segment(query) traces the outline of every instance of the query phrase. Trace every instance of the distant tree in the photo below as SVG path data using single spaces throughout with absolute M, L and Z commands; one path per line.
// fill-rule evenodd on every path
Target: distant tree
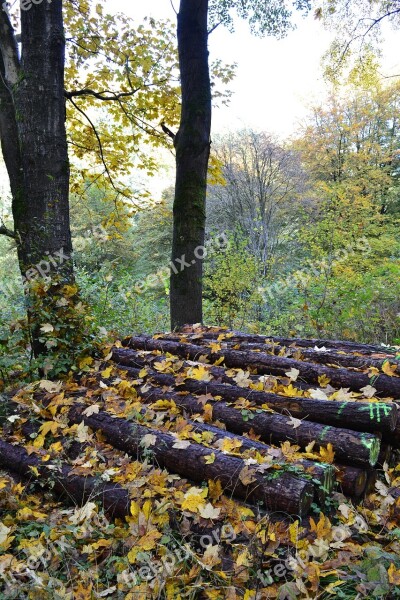
M 261 268 L 260 276 L 265 277 L 270 270 L 279 246 L 288 239 L 298 226 L 298 218 L 306 197 L 306 176 L 300 164 L 299 153 L 284 146 L 267 133 L 245 130 L 217 138 L 214 143 L 214 152 L 221 166 L 221 174 L 225 181 L 224 185 L 210 186 L 207 215 L 208 226 L 212 227 L 213 223 L 231 231 L 240 232 L 241 238 L 247 240 L 249 252 L 256 258 Z

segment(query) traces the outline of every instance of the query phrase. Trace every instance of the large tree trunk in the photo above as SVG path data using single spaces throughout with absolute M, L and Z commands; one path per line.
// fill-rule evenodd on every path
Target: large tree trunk
M 211 111 L 211 91 L 208 60 L 207 34 L 208 0 L 181 0 L 178 18 L 178 42 L 182 97 L 182 103 L 180 127 L 175 138 L 176 160 L 176 181 L 173 214 L 173 234 L 170 291 L 171 321 L 172 329 L 187 323 L 202 322 L 202 294 L 203 250 L 205 238 L 205 208 L 208 164 L 210 147 Z
M 55 322 L 57 291 L 65 284 L 73 284 L 72 248 L 69 217 L 69 167 L 65 123 L 64 77 L 65 43 L 62 12 L 62 0 L 36 4 L 29 10 L 21 10 L 21 60 L 16 51 L 16 38 L 7 13 L 3 10 L 0 19 L 0 42 L 6 86 L 1 89 L 0 131 L 3 152 L 10 180 L 12 195 L 12 208 L 19 263 L 26 291 L 33 350 L 36 356 L 46 353 L 46 349 L 39 339 L 43 318 L 38 306 L 45 304 L 45 310 L 49 321 Z M 50 276 L 54 285 L 50 293 L 38 297 L 29 283 L 41 279 L 49 282 Z

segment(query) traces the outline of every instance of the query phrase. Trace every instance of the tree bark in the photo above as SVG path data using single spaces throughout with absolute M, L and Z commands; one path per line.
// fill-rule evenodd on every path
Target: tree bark
M 318 446 L 324 447 L 331 443 L 334 450 L 336 459 L 341 462 L 365 466 L 374 466 L 378 458 L 380 447 L 380 440 L 378 436 L 367 433 L 315 423 L 303 420 L 294 427 L 289 417 L 264 411 L 260 409 L 256 411 L 242 410 L 229 406 L 226 402 L 209 400 L 212 404 L 213 418 L 223 422 L 230 431 L 239 434 L 252 430 L 266 443 L 279 444 L 287 440 L 304 448 L 311 442 L 315 440 Z M 143 392 L 138 384 L 136 388 L 143 399 L 168 399 L 191 414 L 202 413 L 204 409 L 203 403 L 195 396 L 179 394 L 175 391 L 166 391 L 162 388 L 152 388 Z M 175 387 L 175 376 L 153 371 L 147 373 L 148 382 L 154 382 L 165 387 Z M 196 393 L 208 394 L 206 382 L 192 381 L 194 385 L 200 384 L 201 393 L 197 387 Z M 137 378 L 139 374 L 139 369 L 131 369 L 130 374 Z M 188 389 L 186 380 L 183 386 L 179 386 L 178 390 Z
M 338 469 L 337 476 L 340 486 L 344 495 L 357 498 L 362 496 L 366 488 L 368 476 L 368 471 L 356 467 L 348 466 L 344 467 L 340 465 L 336 465 Z
M 383 351 L 379 352 L 382 358 L 373 358 L 369 355 L 358 356 L 350 353 L 350 349 L 345 353 L 342 351 L 334 349 L 329 349 L 329 351 L 321 351 L 291 344 L 286 346 L 271 342 L 259 343 L 236 340 L 233 337 L 222 342 L 224 348 L 242 351 L 262 352 L 273 355 L 282 356 L 286 358 L 297 358 L 301 354 L 303 360 L 324 364 L 340 366 L 365 370 L 370 367 L 374 367 L 382 370 L 383 363 L 387 361 L 396 366 L 397 373 L 400 375 L 400 362 L 391 355 Z M 192 341 L 197 345 L 203 345 L 207 347 L 212 340 L 208 337 L 201 338 L 195 336 L 191 338 L 187 338 L 181 341 Z M 181 337 L 171 334 L 167 334 L 161 339 L 166 339 L 170 341 L 180 341 Z
M 243 342 L 261 344 L 267 344 L 272 342 L 278 344 L 288 346 L 294 344 L 299 347 L 311 348 L 318 347 L 323 347 L 353 353 L 355 352 L 363 354 L 387 353 L 384 347 L 376 345 L 366 344 L 343 340 L 291 338 L 284 337 L 250 334 L 227 330 L 197 332 L 193 331 L 188 333 L 184 329 L 183 334 L 189 336 L 193 335 L 196 337 L 199 335 L 206 339 L 214 339 L 221 335 L 227 335 L 234 334 L 225 341 L 236 342 Z
M 54 490 L 58 497 L 72 501 L 80 506 L 89 500 L 98 500 L 109 516 L 123 518 L 129 514 L 130 502 L 129 492 L 118 484 L 111 484 L 105 483 L 95 477 L 86 477 L 78 476 L 72 473 L 73 469 L 65 464 L 60 465 L 47 462 L 43 463 L 41 459 L 27 453 L 24 448 L 0 440 L 0 463 L 5 469 L 9 469 L 30 480 L 42 484 L 46 483 L 48 488 Z M 31 467 L 35 468 L 38 474 L 33 471 Z
M 262 501 L 267 509 L 280 511 L 302 516 L 308 513 L 314 494 L 313 484 L 288 473 L 279 474 L 274 478 L 256 471 L 252 471 L 252 481 L 244 485 L 239 476 L 245 464 L 242 459 L 224 454 L 214 449 L 215 461 L 207 465 L 206 459 L 211 453 L 210 449 L 195 443 L 184 449 L 174 448 L 177 438 L 172 435 L 135 423 L 131 423 L 124 419 L 112 417 L 103 411 L 88 417 L 81 413 L 85 406 L 75 405 L 69 412 L 70 421 L 74 423 L 83 422 L 96 431 L 100 430 L 113 446 L 135 457 L 142 455 L 145 449 L 142 443 L 144 436 L 150 434 L 155 436 L 155 443 L 149 448 L 158 464 L 177 474 L 197 482 L 212 480 L 219 480 L 224 490 L 230 492 L 235 496 L 254 503 Z
M 40 341 L 40 327 L 43 323 L 38 307 L 44 299 L 38 299 L 28 282 L 51 275 L 60 287 L 74 282 L 69 214 L 69 167 L 65 123 L 64 77 L 65 43 L 62 10 L 62 0 L 36 3 L 33 10 L 21 10 L 21 59 L 18 58 L 16 38 L 8 14 L 2 9 L 0 19 L 0 42 L 5 80 L 0 91 L 1 101 L 0 130 L 3 151 L 12 190 L 12 209 L 20 270 L 26 288 L 28 315 L 31 327 L 33 352 L 37 356 L 46 353 L 46 348 Z M 49 321 L 56 322 L 51 313 L 57 313 L 54 288 L 46 300 L 46 309 Z
M 309 383 L 318 384 L 320 376 L 325 376 L 333 386 L 342 387 L 357 391 L 371 383 L 370 377 L 366 374 L 339 368 L 328 367 L 302 361 L 254 352 L 242 352 L 234 350 L 222 350 L 215 352 L 205 347 L 142 336 L 143 337 L 133 337 L 123 343 L 132 348 L 146 350 L 158 350 L 196 361 L 200 356 L 204 356 L 211 364 L 222 358 L 227 367 L 243 368 L 243 366 L 255 368 L 259 374 L 269 374 L 285 376 L 286 372 L 293 368 L 299 370 L 299 377 Z M 400 397 L 400 377 L 390 377 L 381 373 L 374 381 L 374 386 L 377 391 L 392 397 Z
M 378 431 L 387 434 L 393 432 L 398 419 L 398 406 L 394 403 L 379 403 L 379 410 L 377 403 L 359 402 L 341 402 L 318 400 L 302 397 L 285 397 L 273 393 L 254 390 L 237 386 L 235 381 L 226 375 L 225 369 L 221 367 L 210 366 L 210 372 L 216 380 L 205 383 L 188 378 L 183 381 L 183 386 L 191 392 L 210 393 L 228 400 L 244 397 L 260 406 L 266 404 L 275 411 L 285 414 L 289 414 L 298 418 L 334 426 L 347 428 L 350 422 L 353 430 L 374 433 Z M 113 360 L 119 364 L 136 367 L 143 367 L 156 364 L 163 361 L 164 356 L 146 355 L 130 350 L 115 348 L 113 352 Z M 191 365 L 184 363 L 183 367 Z
M 180 0 L 177 31 L 182 95 L 182 102 L 180 126 L 174 141 L 176 152 L 176 174 L 175 195 L 173 211 L 173 233 L 170 290 L 171 324 L 172 330 L 186 323 L 195 323 L 202 322 L 202 294 L 203 252 L 205 236 L 205 210 L 207 179 L 207 172 L 210 148 L 211 112 L 211 90 L 208 59 L 208 0 Z

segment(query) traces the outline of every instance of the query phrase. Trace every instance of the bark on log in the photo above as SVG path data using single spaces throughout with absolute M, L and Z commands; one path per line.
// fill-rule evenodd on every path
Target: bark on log
M 335 483 L 335 469 L 331 464 L 325 463 L 321 463 L 305 459 L 303 460 L 295 460 L 289 463 L 300 470 L 295 476 L 302 478 L 302 473 L 306 474 L 306 479 L 312 478 L 315 483 L 315 500 L 323 506 L 326 500 L 333 491 Z M 240 451 L 249 450 L 255 450 L 263 456 L 267 456 L 271 447 L 265 443 L 242 436 L 233 433 L 208 424 L 187 420 L 188 424 L 192 426 L 194 432 L 201 433 L 206 431 L 214 434 L 213 441 L 222 440 L 226 438 L 237 440 L 241 442 Z
M 131 502 L 129 492 L 118 484 L 105 483 L 94 477 L 83 477 L 71 473 L 72 468 L 64 464 L 60 466 L 49 462 L 44 463 L 36 457 L 28 454 L 24 448 L 0 440 L 0 463 L 5 469 L 9 469 L 30 480 L 41 484 L 48 483 L 48 489 L 54 490 L 58 497 L 71 500 L 79 506 L 90 500 L 95 500 L 99 501 L 107 514 L 111 517 L 118 517 L 123 518 L 128 515 Z M 35 467 L 39 474 L 35 474 L 31 467 Z
M 381 370 L 384 362 L 389 360 L 391 364 L 397 364 L 396 372 L 400 373 L 400 362 L 391 354 L 389 354 L 383 349 L 371 355 L 378 354 L 382 356 L 373 358 L 369 355 L 356 356 L 348 348 L 343 355 L 343 350 L 331 348 L 326 351 L 317 351 L 314 346 L 312 349 L 303 346 L 287 345 L 283 345 L 270 341 L 264 343 L 244 341 L 235 337 L 226 339 L 221 342 L 222 348 L 231 350 L 261 352 L 278 356 L 282 356 L 281 352 L 285 353 L 284 358 L 296 358 L 297 353 L 301 353 L 304 360 L 323 364 L 342 366 L 347 368 L 366 369 L 372 366 Z M 190 343 L 207 347 L 216 338 L 193 336 L 183 339 L 175 334 L 167 334 L 161 338 L 170 341 Z M 323 340 L 319 347 L 324 347 Z
M 244 486 L 239 477 L 245 464 L 242 459 L 224 454 L 216 450 L 214 463 L 206 464 L 205 458 L 211 454 L 210 449 L 195 443 L 184 449 L 174 448 L 177 438 L 172 435 L 119 418 L 114 418 L 104 412 L 88 416 L 82 415 L 83 406 L 75 405 L 69 412 L 70 421 L 74 423 L 83 422 L 94 430 L 100 430 L 114 447 L 136 457 L 141 455 L 145 449 L 141 444 L 143 437 L 148 434 L 154 435 L 157 441 L 150 448 L 157 463 L 171 471 L 194 481 L 220 480 L 223 489 L 238 497 L 254 503 L 262 501 L 268 510 L 280 511 L 302 516 L 308 513 L 314 494 L 314 485 L 287 473 L 279 474 L 276 478 L 254 471 L 254 480 Z
M 304 448 L 314 439 L 319 446 L 326 446 L 330 442 L 334 449 L 336 459 L 341 462 L 355 464 L 363 466 L 375 466 L 378 457 L 380 446 L 380 439 L 376 435 L 323 425 L 304 420 L 294 428 L 288 417 L 260 410 L 254 413 L 247 411 L 243 412 L 230 406 L 226 402 L 216 401 L 213 404 L 213 417 L 223 422 L 230 431 L 240 434 L 253 430 L 265 442 L 275 444 L 288 440 L 297 444 Z M 160 388 L 151 388 L 144 392 L 137 386 L 140 395 L 146 399 L 166 399 L 173 400 L 177 405 L 186 410 L 189 414 L 202 413 L 204 408 L 202 403 L 195 396 L 187 395 L 180 395 L 175 392 L 168 392 Z M 171 375 L 151 371 L 148 375 L 154 381 L 163 386 L 171 387 L 175 386 L 175 378 Z M 192 385 L 198 393 L 207 393 L 207 382 L 191 381 L 185 381 L 185 385 L 178 389 L 188 389 L 187 384 Z M 139 373 L 138 369 L 130 369 L 131 375 L 138 377 Z
M 126 345 L 132 348 L 147 350 L 158 350 L 194 360 L 204 355 L 212 364 L 220 359 L 224 360 L 226 366 L 239 368 L 248 367 L 256 368 L 259 374 L 273 374 L 282 376 L 293 367 L 299 371 L 299 377 L 310 383 L 318 384 L 318 379 L 323 375 L 329 379 L 332 385 L 358 391 L 363 387 L 371 384 L 370 377 L 366 374 L 339 368 L 328 367 L 286 358 L 252 352 L 242 352 L 231 350 L 222 350 L 215 353 L 204 347 L 158 339 L 142 336 L 144 337 L 133 337 L 125 341 Z M 378 391 L 388 396 L 400 399 L 400 377 L 390 377 L 382 373 L 374 381 L 374 386 Z
M 263 392 L 237 386 L 235 381 L 226 375 L 225 370 L 221 367 L 210 366 L 210 373 L 225 383 L 232 384 L 228 386 L 208 381 L 206 387 L 196 380 L 185 379 L 183 386 L 191 392 L 207 393 L 203 390 L 216 396 L 218 395 L 227 400 L 237 399 L 243 397 L 261 406 L 267 404 L 275 411 L 302 419 L 324 424 L 347 428 L 350 422 L 353 430 L 373 433 L 379 431 L 385 434 L 392 432 L 398 420 L 398 407 L 395 403 L 341 402 L 318 400 L 302 397 L 287 397 L 268 392 Z M 113 352 L 113 360 L 119 364 L 127 366 L 141 367 L 163 361 L 164 356 L 156 356 L 152 355 L 142 356 L 136 351 L 115 348 Z
M 368 471 L 355 467 L 347 466 L 344 468 L 340 465 L 336 465 L 338 470 L 336 475 L 343 493 L 345 495 L 351 497 L 361 497 L 365 491 L 368 477 Z
M 190 333 L 183 332 L 183 335 L 197 339 L 199 335 L 204 338 L 214 339 L 218 338 L 220 334 L 229 334 L 233 333 L 232 337 L 226 339 L 226 341 L 232 341 L 254 343 L 274 343 L 286 346 L 292 344 L 301 347 L 323 347 L 341 350 L 348 352 L 358 352 L 363 354 L 378 353 L 384 353 L 388 350 L 386 348 L 378 345 L 366 344 L 344 340 L 318 339 L 311 338 L 307 339 L 295 337 L 291 338 L 279 336 L 273 336 L 249 334 L 227 330 L 220 331 L 206 331 L 197 333 L 194 331 Z

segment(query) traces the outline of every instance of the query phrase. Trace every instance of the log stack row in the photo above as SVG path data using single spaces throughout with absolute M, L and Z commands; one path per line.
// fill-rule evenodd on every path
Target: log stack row
M 264 475 L 253 484 L 262 496 L 248 489 L 241 489 L 236 470 L 227 463 L 223 466 L 228 478 L 224 483 L 226 490 L 250 501 L 263 499 L 266 508 L 304 515 L 313 499 L 322 503 L 330 496 L 336 484 L 347 496 L 360 497 L 385 462 L 390 462 L 395 449 L 400 447 L 399 409 L 396 401 L 400 401 L 400 365 L 395 355 L 380 347 L 346 342 L 271 338 L 205 328 L 174 334 L 130 337 L 123 341 L 122 347 L 113 349 L 111 360 L 134 382 L 138 395 L 144 404 L 162 400 L 174 402 L 196 432 L 208 431 L 213 434 L 213 442 L 232 437 L 240 441 L 241 452 L 252 449 L 264 457 L 285 442 L 299 446 L 299 454 L 312 446 L 314 452 L 330 447 L 334 455 L 334 464 L 301 457 L 291 461 L 282 471 L 282 479 Z M 189 447 L 182 467 L 182 456 L 177 456 L 173 465 L 163 462 L 161 453 L 158 460 L 173 471 L 195 481 L 214 477 L 208 464 L 204 473 L 200 449 Z M 272 380 L 288 384 L 287 374 L 298 370 L 298 380 L 294 381 L 290 391 L 298 389 L 298 395 L 289 395 L 276 391 L 260 391 L 260 381 Z M 355 397 L 350 400 L 319 400 L 311 398 L 309 392 L 320 387 L 322 378 L 328 396 L 341 389 Z M 208 406 L 212 405 L 212 421 L 218 425 L 207 423 L 202 418 L 205 397 Z M 192 374 L 200 366 L 206 370 L 206 377 L 200 379 Z M 245 385 L 234 375 L 240 370 L 245 373 Z M 375 390 L 373 398 L 368 398 L 372 385 Z M 294 485 L 295 480 L 309 485 Z M 247 408 L 243 411 L 243 398 Z

